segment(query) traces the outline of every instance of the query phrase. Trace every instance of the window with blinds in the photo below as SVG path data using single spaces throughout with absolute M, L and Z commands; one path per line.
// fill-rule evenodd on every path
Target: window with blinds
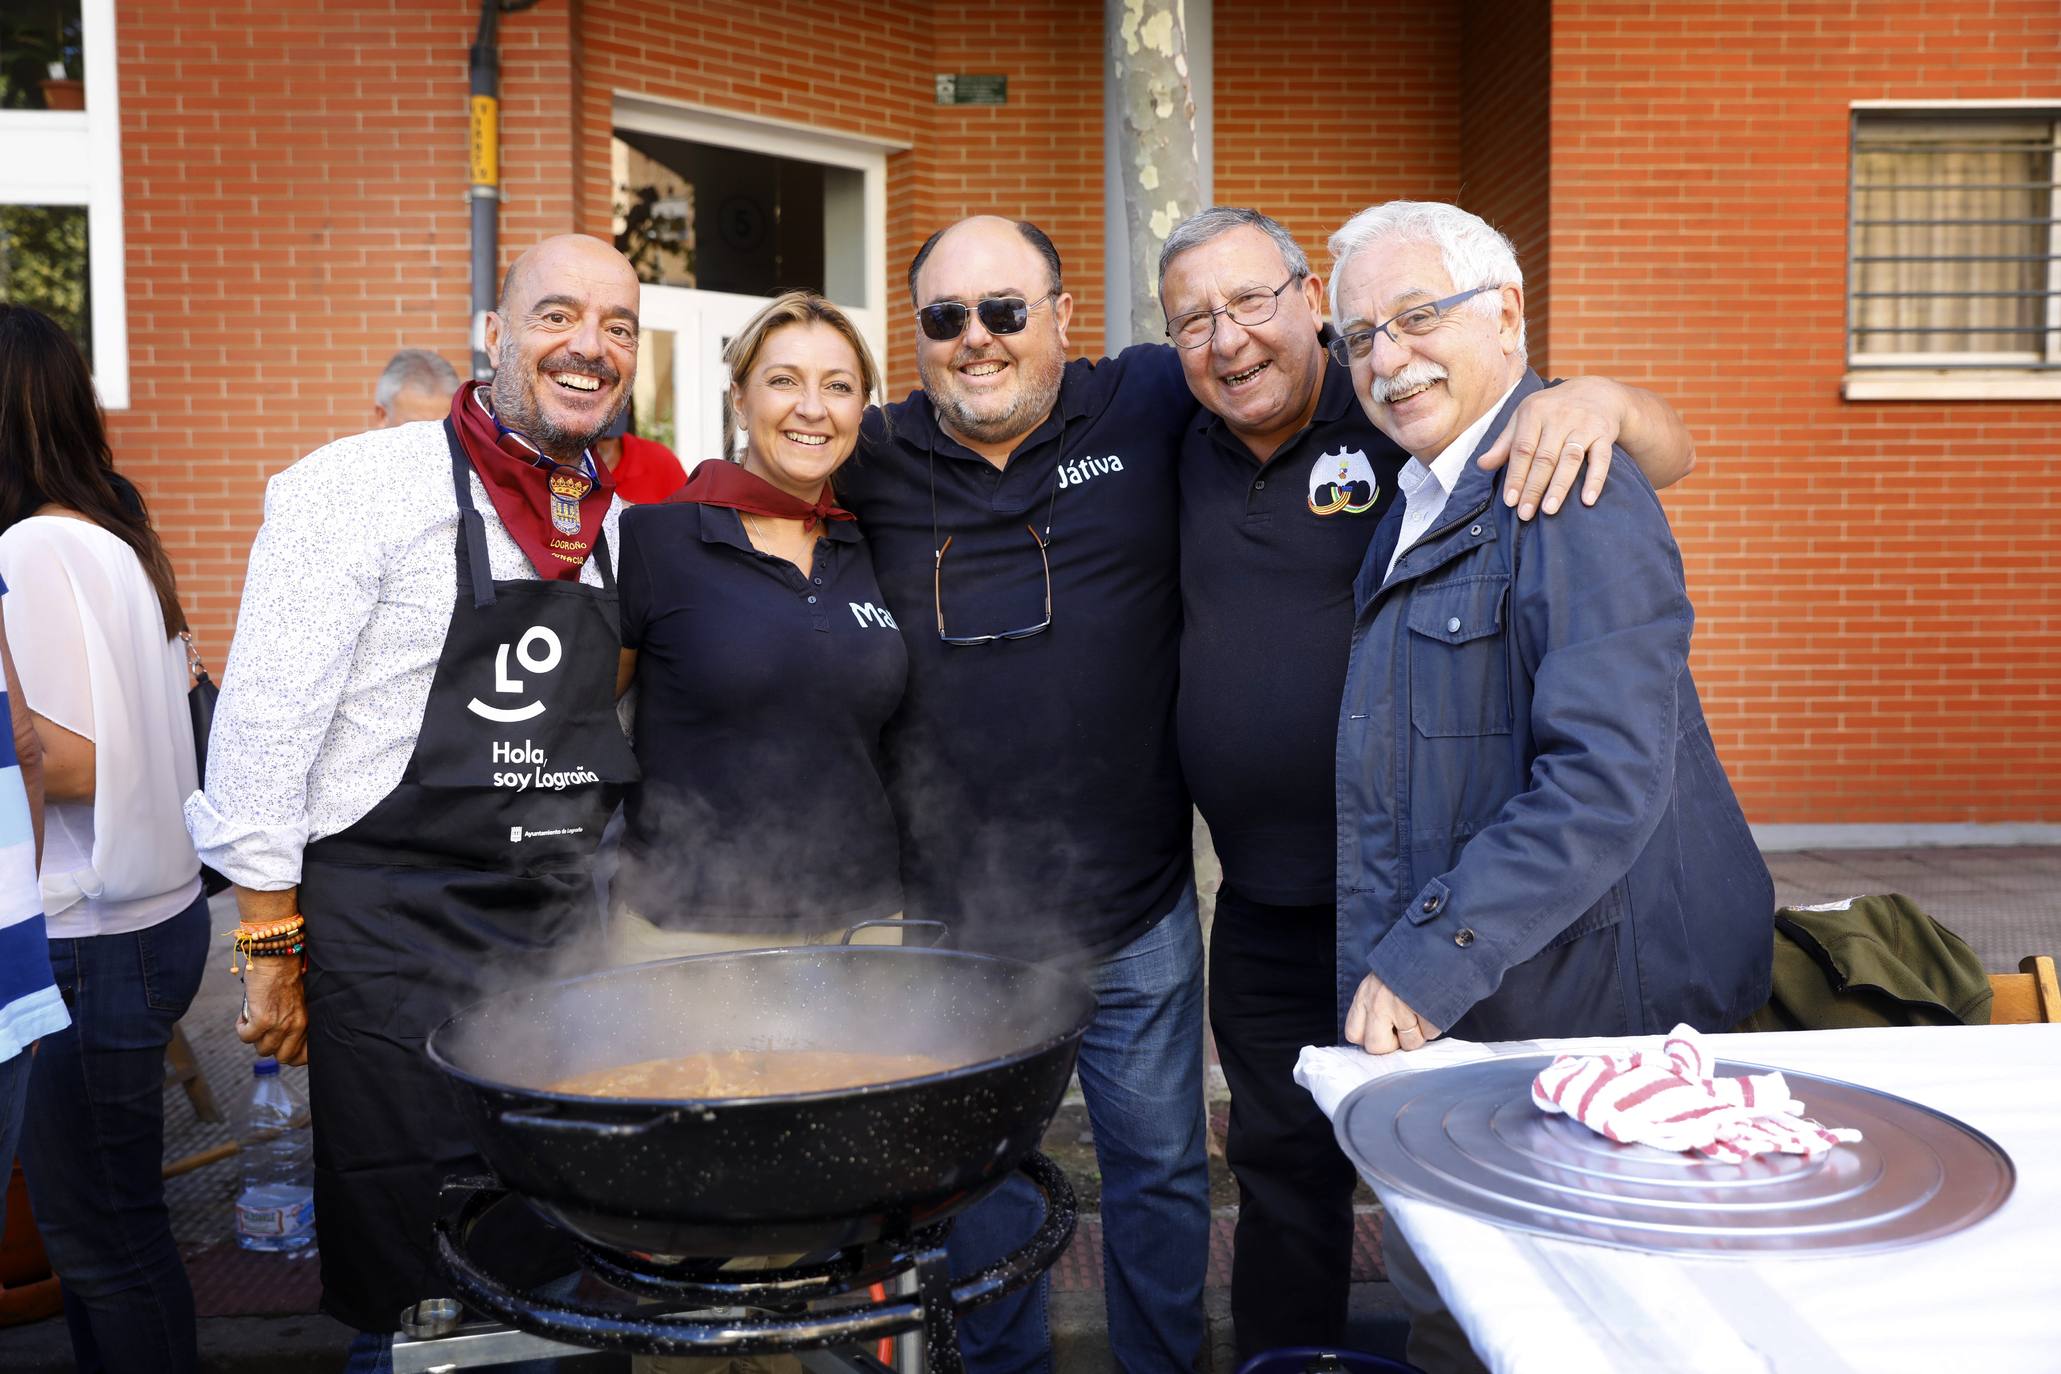
M 1849 256 L 1848 362 L 1851 370 L 1896 368 L 2061 372 L 2061 155 L 2061 111 L 1928 111 L 1855 111 L 1852 128 Z

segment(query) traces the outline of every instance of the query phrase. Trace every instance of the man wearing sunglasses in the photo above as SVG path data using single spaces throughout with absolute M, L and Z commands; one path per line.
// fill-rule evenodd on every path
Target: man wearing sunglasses
M 1232 1277 L 1232 1309 L 1240 1358 L 1271 1347 L 1341 1344 L 1349 1292 L 1355 1172 L 1335 1144 L 1330 1123 L 1291 1076 L 1300 1047 L 1334 1039 L 1336 828 L 1333 755 L 1352 632 L 1353 584 L 1374 531 L 1391 505 L 1408 455 L 1373 424 L 1357 401 L 1338 339 L 1324 326 L 1322 285 L 1292 234 L 1256 210 L 1217 206 L 1177 225 L 1160 254 L 1161 300 L 1189 388 L 1203 408 L 1184 428 L 1179 494 L 1183 617 L 1178 734 L 1183 771 L 1224 866 L 1210 938 L 1209 1018 L 1232 1098 L 1226 1156 L 1241 1189 Z M 1583 500 L 1592 504 L 1605 482 L 1613 439 L 1641 462 L 1656 486 L 1678 480 L 1693 462 L 1689 435 L 1663 400 L 1601 379 L 1580 379 L 1532 395 L 1481 465 L 1493 468 L 1515 449 L 1502 493 L 1521 517 L 1558 510 L 1585 458 L 1591 459 Z M 1425 308 L 1433 319 L 1454 301 Z
M 1143 346 L 1101 363 L 1068 360 L 1073 306 L 1056 248 L 1036 226 L 985 216 L 947 227 L 923 246 L 909 272 L 922 390 L 876 417 L 839 487 L 843 503 L 860 517 L 909 653 L 909 685 L 884 749 L 900 826 L 907 914 L 950 922 L 960 947 L 1076 966 L 1099 999 L 1078 1063 L 1101 1165 L 1110 1344 L 1123 1369 L 1171 1373 L 1194 1369 L 1204 1336 L 1201 1300 L 1209 1221 L 1202 1084 L 1201 942 L 1191 872 L 1191 815 L 1172 740 L 1179 611 L 1174 482 L 1180 422 L 1194 407 L 1167 348 Z M 962 1348 L 977 1372 L 1050 1368 L 1044 1283 L 963 1317 Z M 1014 1181 L 954 1224 L 954 1266 L 967 1271 L 1024 1243 L 1036 1223 L 1037 1199 Z

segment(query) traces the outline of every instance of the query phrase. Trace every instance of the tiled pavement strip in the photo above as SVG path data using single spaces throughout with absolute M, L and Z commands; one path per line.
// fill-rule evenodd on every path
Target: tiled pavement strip
M 1768 855 L 1781 905 L 1817 902 L 1868 892 L 1902 892 L 1969 941 L 1991 971 L 2011 971 L 2027 952 L 2061 953 L 2061 847 L 1794 852 Z M 233 1158 L 186 1173 L 166 1185 L 175 1231 L 187 1256 L 203 1318 L 315 1311 L 316 1265 L 239 1252 L 226 1239 L 231 1203 L 240 1175 Z M 240 994 L 219 949 L 184 1028 L 208 1081 L 231 1121 L 248 1086 L 250 1055 L 230 1030 Z M 166 1095 L 166 1159 L 178 1159 L 232 1140 L 232 1125 L 201 1123 L 181 1090 L 173 1086 Z M 1057 1292 L 1100 1288 L 1099 1217 L 1087 1215 L 1071 1249 L 1053 1272 Z M 1216 1288 L 1227 1282 L 1233 1208 L 1223 1208 L 1215 1221 L 1209 1283 Z M 1379 1278 L 1379 1260 L 1372 1216 L 1363 1216 L 1354 1260 L 1356 1282 Z M 1223 1091 L 1212 1053 L 1212 1095 L 1220 1122 Z M 225 931 L 234 924 L 233 910 L 218 903 L 216 926 Z M 0 1366 L 6 1366 L 11 1333 L 0 1330 Z M 288 1080 L 302 1087 L 306 1070 L 287 1070 Z

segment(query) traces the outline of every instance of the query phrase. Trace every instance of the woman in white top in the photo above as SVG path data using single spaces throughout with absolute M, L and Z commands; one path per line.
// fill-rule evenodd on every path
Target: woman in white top
M 43 755 L 47 829 L 40 875 L 53 973 L 74 1024 L 43 1039 L 31 1073 L 21 1153 L 32 1205 L 62 1291 L 78 1365 L 82 1370 L 191 1372 L 197 1365 L 192 1294 L 170 1230 L 161 1181 L 163 1052 L 199 985 L 209 938 L 207 908 L 180 804 L 197 785 L 181 615 L 170 564 L 133 486 L 115 473 L 86 364 L 67 334 L 33 308 L 0 304 L 0 578 L 8 589 L 0 610 Z

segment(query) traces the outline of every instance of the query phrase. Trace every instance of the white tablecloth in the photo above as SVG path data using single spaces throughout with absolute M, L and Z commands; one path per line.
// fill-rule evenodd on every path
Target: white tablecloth
M 1894 1374 L 1901 1371 L 2061 1371 L 2061 1027 L 2016 1025 L 1949 1029 L 1881 1029 L 1706 1037 L 1717 1056 L 1857 1082 L 1934 1107 L 1986 1133 L 2009 1154 L 2019 1174 L 2014 1192 L 1999 1211 L 1967 1231 L 1919 1246 L 1874 1255 L 1680 1260 L 1516 1232 L 1374 1185 L 1485 1362 L 1499 1374 L 1561 1374 L 1574 1370 Z M 1329 1116 L 1353 1087 L 1386 1074 L 1504 1054 L 1618 1051 L 1646 1040 L 1592 1039 L 1475 1044 L 1440 1040 L 1415 1053 L 1373 1057 L 1351 1046 L 1303 1049 L 1295 1074 Z

